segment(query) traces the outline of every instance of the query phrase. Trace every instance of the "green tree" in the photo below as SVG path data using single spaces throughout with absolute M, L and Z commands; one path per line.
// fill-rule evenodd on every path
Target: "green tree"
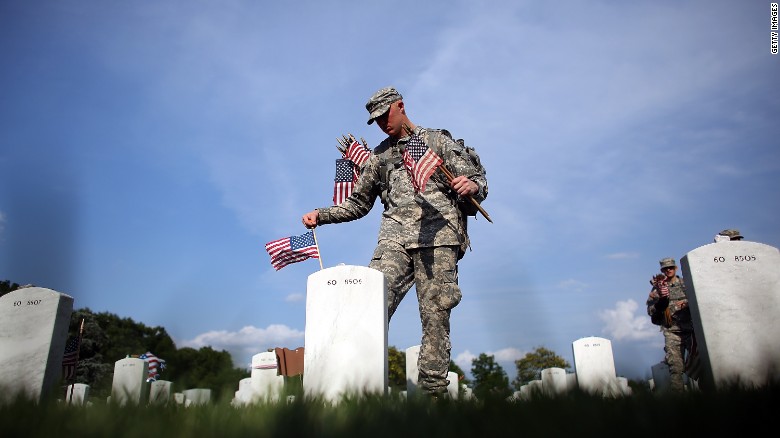
M 559 368 L 568 369 L 572 366 L 564 359 L 545 347 L 539 346 L 532 352 L 527 353 L 523 358 L 515 361 L 517 369 L 517 376 L 512 382 L 515 389 L 519 390 L 520 387 L 534 380 L 540 379 L 542 370 L 549 368 Z
M 197 350 L 187 347 L 179 349 L 171 354 L 169 358 L 165 358 L 171 378 L 164 378 L 173 381 L 173 388 L 177 392 L 193 388 L 207 388 L 212 390 L 212 399 L 221 400 L 232 398 L 240 380 L 249 376 L 249 371 L 238 369 L 233 367 L 231 354 L 226 351 L 217 351 L 208 345 Z
M 406 390 L 407 381 L 406 374 L 406 358 L 405 352 L 399 351 L 395 346 L 388 346 L 388 372 L 389 384 L 394 391 L 402 391 Z
M 0 297 L 5 295 L 6 294 L 19 288 L 19 284 L 15 283 L 12 283 L 8 280 L 2 280 L 4 281 L 0 281 Z
M 478 357 L 472 360 L 472 367 L 471 372 L 474 379 L 473 393 L 477 398 L 482 400 L 494 398 L 504 399 L 512 393 L 506 373 L 500 365 L 495 360 L 494 356 L 481 353 Z
M 78 365 L 76 369 L 76 376 L 73 383 L 82 383 L 89 384 L 91 397 L 104 399 L 110 395 L 113 377 L 114 365 L 117 359 L 107 358 L 103 353 L 112 342 L 106 335 L 105 331 L 99 326 L 97 316 L 87 308 L 75 310 L 72 314 L 69 326 L 69 336 L 74 338 L 79 336 L 82 321 L 84 322 L 82 338 L 80 344 Z

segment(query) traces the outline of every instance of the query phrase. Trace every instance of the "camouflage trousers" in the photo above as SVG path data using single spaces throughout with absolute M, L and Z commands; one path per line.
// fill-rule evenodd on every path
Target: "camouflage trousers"
M 683 376 L 685 369 L 685 360 L 686 354 L 690 354 L 693 339 L 691 330 L 677 330 L 673 328 L 663 328 L 663 333 L 665 340 L 665 361 L 669 367 L 671 391 L 680 392 L 685 391 L 685 386 Z
M 422 337 L 418 363 L 418 385 L 422 391 L 430 393 L 443 393 L 447 391 L 449 366 L 451 349 L 450 334 L 450 312 L 460 302 L 462 295 L 457 283 L 457 264 L 459 246 L 447 246 L 407 249 L 398 243 L 382 240 L 378 244 L 369 266 L 385 274 L 388 292 L 388 323 L 412 285 L 416 286 L 422 330 Z

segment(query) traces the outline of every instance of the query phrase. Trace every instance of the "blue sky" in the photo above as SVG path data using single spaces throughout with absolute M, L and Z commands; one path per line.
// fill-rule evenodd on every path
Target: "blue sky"
M 739 228 L 747 239 L 780 247 L 780 136 L 780 55 L 770 54 L 770 3 L 765 1 L 560 1 L 336 2 L 194 1 L 0 1 L 0 167 L 0 279 L 51 288 L 75 297 L 74 307 L 108 312 L 167 329 L 178 345 L 229 350 L 239 366 L 267 348 L 304 346 L 306 278 L 321 267 L 312 259 L 273 271 L 264 243 L 304 231 L 301 214 L 331 203 L 338 137 L 349 132 L 376 146 L 384 136 L 378 128 L 366 125 L 365 101 L 376 89 L 393 84 L 404 96 L 410 120 L 425 127 L 446 128 L 478 150 L 488 171 L 490 194 L 484 205 L 495 223 L 480 218 L 469 223 L 473 249 L 459 265 L 463 299 L 452 315 L 453 359 L 467 372 L 480 352 L 494 355 L 512 380 L 517 373 L 512 361 L 543 345 L 573 363 L 571 342 L 596 335 L 611 339 L 618 375 L 649 379 L 651 366 L 663 359 L 662 338 L 645 313 L 644 302 L 661 257 L 679 257 L 707 243 L 723 228 Z M 316 229 L 324 266 L 367 265 L 375 245 L 381 204 L 363 220 Z M 403 349 L 421 342 L 416 297 L 410 292 L 390 324 L 389 344 Z

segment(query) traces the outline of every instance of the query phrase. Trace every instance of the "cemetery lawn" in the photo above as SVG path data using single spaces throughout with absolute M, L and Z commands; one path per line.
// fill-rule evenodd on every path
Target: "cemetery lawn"
M 733 430 L 742 435 L 749 431 L 764 430 L 776 422 L 780 400 L 778 387 L 749 391 L 735 390 L 713 393 L 693 392 L 680 395 L 657 395 L 647 393 L 614 399 L 574 393 L 554 398 L 538 397 L 532 400 L 511 402 L 504 400 L 465 401 L 416 399 L 404 400 L 388 397 L 369 396 L 361 399 L 345 399 L 336 406 L 321 402 L 297 400 L 287 403 L 233 407 L 227 401 L 201 406 L 118 406 L 94 402 L 85 408 L 54 401 L 37 403 L 21 400 L 0 404 L 0 429 L 5 437 L 61 437 L 70 436 L 93 437 L 334 437 L 447 437 L 560 436 L 564 437 L 607 436 L 653 437 L 722 435 Z

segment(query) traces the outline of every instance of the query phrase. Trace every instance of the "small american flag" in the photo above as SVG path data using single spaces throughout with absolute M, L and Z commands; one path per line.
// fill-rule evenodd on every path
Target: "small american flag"
M 340 205 L 352 192 L 356 179 L 354 172 L 355 165 L 349 159 L 336 159 L 336 172 L 334 180 L 334 192 L 333 201 L 334 205 Z
M 291 236 L 266 243 L 265 247 L 271 258 L 271 264 L 277 271 L 289 264 L 305 260 L 309 258 L 319 258 L 319 252 L 313 235 L 313 231 L 309 231 L 299 236 Z
M 79 353 L 80 341 L 78 337 L 72 338 L 67 342 L 62 362 L 62 373 L 63 377 L 67 382 L 75 378 Z
M 140 359 L 142 359 L 148 363 L 148 380 L 156 380 L 159 376 L 159 371 L 162 371 L 165 367 L 166 361 L 162 359 L 157 357 L 151 352 L 147 352 L 139 356 Z
M 345 157 L 357 165 L 358 167 L 364 164 L 368 159 L 370 155 L 371 151 L 363 145 L 357 142 L 358 141 L 353 141 L 348 148 L 345 153 Z
M 419 136 L 412 135 L 406 146 L 403 156 L 404 163 L 411 176 L 415 191 L 419 193 L 424 190 L 430 177 L 443 162 L 443 161 L 437 154 L 427 147 Z

